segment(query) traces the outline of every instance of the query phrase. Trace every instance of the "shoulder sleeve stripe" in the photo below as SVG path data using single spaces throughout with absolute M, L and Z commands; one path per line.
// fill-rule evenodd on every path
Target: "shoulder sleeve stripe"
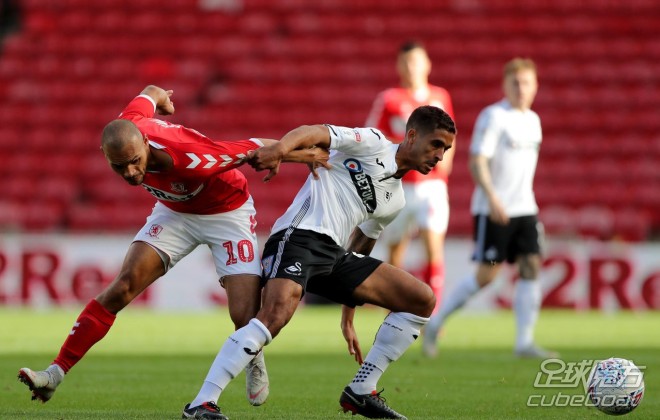
M 334 130 L 333 126 L 329 124 L 325 124 L 325 126 L 329 128 L 335 136 L 338 136 L 337 132 Z
M 150 95 L 143 94 L 141 94 L 136 97 L 141 97 L 146 99 L 150 101 L 153 105 L 154 109 L 154 113 L 156 109 L 156 104 L 152 97 L 148 96 Z

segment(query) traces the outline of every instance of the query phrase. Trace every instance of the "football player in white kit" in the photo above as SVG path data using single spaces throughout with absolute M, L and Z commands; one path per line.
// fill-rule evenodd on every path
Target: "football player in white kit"
M 470 169 L 476 184 L 471 207 L 475 225 L 474 237 L 475 247 L 473 258 L 479 265 L 476 273 L 463 278 L 446 297 L 439 309 L 426 327 L 423 344 L 423 352 L 431 358 L 437 354 L 437 335 L 447 317 L 465 304 L 470 297 L 495 279 L 504 261 L 518 264 L 520 278 L 516 284 L 513 306 L 516 317 L 516 333 L 515 354 L 520 357 L 545 358 L 557 357 L 557 353 L 545 350 L 535 345 L 532 335 L 541 305 L 541 291 L 538 276 L 541 264 L 540 246 L 541 226 L 537 217 L 538 209 L 533 190 L 533 182 L 542 136 L 541 123 L 538 115 L 530 109 L 537 91 L 537 76 L 535 64 L 529 59 L 516 58 L 505 64 L 503 81 L 504 99 L 485 108 L 476 120 L 470 151 Z
M 320 169 L 318 181 L 309 177 L 284 215 L 276 221 L 262 257 L 264 287 L 262 307 L 255 318 L 228 338 L 218 354 L 207 376 L 205 385 L 216 388 L 216 395 L 208 395 L 202 399 L 217 399 L 229 383 L 262 347 L 270 342 L 289 321 L 306 290 L 342 304 L 342 332 L 348 344 L 349 353 L 362 365 L 353 380 L 341 393 L 340 403 L 344 410 L 374 418 L 406 418 L 387 406 L 377 390 L 377 382 L 390 363 L 398 359 L 419 335 L 435 306 L 435 297 L 430 287 L 403 270 L 368 256 L 384 227 L 393 220 L 405 203 L 400 178 L 410 170 L 429 173 L 452 145 L 456 134 L 454 123 L 447 113 L 434 106 L 423 106 L 416 109 L 408 120 L 405 140 L 400 144 L 393 144 L 374 128 L 348 128 L 329 125 L 303 126 L 289 132 L 276 145 L 251 152 L 250 164 L 257 169 L 270 169 L 267 180 L 276 173 L 282 157 L 290 150 L 301 147 L 319 146 L 330 149 L 330 170 Z M 378 331 L 373 346 L 364 360 L 353 325 L 354 307 L 366 303 L 378 305 L 391 311 Z

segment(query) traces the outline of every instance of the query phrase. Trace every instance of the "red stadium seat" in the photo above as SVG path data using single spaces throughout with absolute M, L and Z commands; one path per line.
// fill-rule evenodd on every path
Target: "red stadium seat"
M 589 205 L 579 209 L 577 213 L 577 228 L 578 232 L 582 237 L 603 240 L 608 240 L 612 238 L 614 231 L 614 222 L 615 214 L 609 207 L 594 205 Z
M 434 65 L 430 81 L 448 88 L 453 96 L 459 133 L 456 168 L 450 187 L 453 211 L 450 232 L 471 232 L 471 217 L 466 213 L 473 184 L 464 168 L 474 119 L 483 107 L 502 98 L 500 75 L 502 65 L 513 56 L 531 56 L 538 64 L 541 87 L 534 106 L 542 120 L 544 135 L 536 179 L 538 200 L 544 207 L 569 209 L 595 205 L 615 211 L 614 230 L 629 229 L 629 237 L 640 238 L 660 228 L 657 161 L 660 157 L 659 121 L 656 115 L 660 49 L 656 39 L 657 3 L 651 0 L 600 3 L 565 0 L 521 3 L 510 0 L 483 2 L 411 2 L 372 0 L 357 1 L 251 0 L 232 10 L 189 0 L 62 0 L 55 2 L 24 0 L 21 4 L 25 17 L 23 30 L 4 38 L 0 67 L 0 94 L 5 99 L 0 117 L 0 171 L 14 201 L 23 206 L 37 195 L 52 197 L 65 190 L 64 200 L 79 204 L 83 200 L 100 215 L 81 215 L 76 225 L 95 230 L 104 222 L 110 229 L 122 226 L 121 210 L 107 210 L 132 199 L 143 205 L 154 200 L 140 188 L 132 189 L 111 172 L 97 147 L 101 130 L 143 86 L 153 83 L 174 89 L 178 115 L 172 118 L 218 139 L 256 135 L 278 137 L 297 125 L 327 122 L 351 126 L 362 125 L 376 93 L 399 82 L 394 69 L 397 44 L 411 37 L 426 43 Z M 266 205 L 265 216 L 281 214 L 287 201 L 260 184 L 261 173 L 251 187 Z M 619 209 L 640 209 L 645 217 L 620 217 Z M 297 185 L 282 185 L 293 192 Z M 45 229 L 57 222 L 43 223 Z
M 25 206 L 21 219 L 23 229 L 30 232 L 50 231 L 62 228 L 64 223 L 64 204 L 59 201 L 40 200 L 38 201 L 32 201 Z
M 615 214 L 614 226 L 615 238 L 632 242 L 639 242 L 648 239 L 651 229 L 651 221 L 646 211 L 642 209 L 629 207 L 617 211 Z
M 17 231 L 40 232 L 60 229 L 63 225 L 64 221 L 64 215 L 62 203 L 45 200 L 32 200 L 28 202 L 4 202 L 0 203 L 0 228 L 4 231 Z
M 70 176 L 63 176 L 52 176 L 45 178 L 39 180 L 34 186 L 32 190 L 35 198 L 53 203 L 57 203 L 63 206 L 73 203 L 77 199 L 80 194 L 79 181 L 76 177 Z
M 447 234 L 449 235 L 456 236 L 471 237 L 473 230 L 473 216 L 470 214 L 469 209 L 463 208 L 458 209 L 452 204 L 450 212 L 450 216 Z
M 67 227 L 73 231 L 110 232 L 116 233 L 127 232 L 135 233 L 143 226 L 151 210 L 151 206 L 137 205 L 133 203 L 126 203 L 122 204 L 107 205 L 93 204 L 77 204 L 67 209 Z
M 33 190 L 36 180 L 35 178 L 30 178 L 26 176 L 13 176 L 5 179 L 3 189 L 4 194 L 10 202 L 17 202 L 24 203 L 36 198 Z
M 549 205 L 547 206 L 542 206 L 539 213 L 539 220 L 543 223 L 546 233 L 550 235 L 569 236 L 574 236 L 577 232 L 576 212 L 569 207 L 561 205 Z
M 0 228 L 3 232 L 20 231 L 22 227 L 22 216 L 24 213 L 24 204 L 11 200 L 0 201 Z
M 10 124 L 0 127 L 0 162 L 4 162 L 3 155 L 7 154 L 11 154 L 16 151 L 23 145 L 25 141 L 23 137 L 23 131 L 16 127 Z M 2 171 L 1 167 L 0 171 Z

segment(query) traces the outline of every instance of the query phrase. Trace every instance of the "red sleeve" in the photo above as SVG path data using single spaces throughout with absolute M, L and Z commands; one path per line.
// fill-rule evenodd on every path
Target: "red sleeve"
M 389 139 L 396 138 L 390 126 L 389 120 L 391 116 L 391 114 L 388 108 L 391 99 L 389 89 L 378 94 L 373 104 L 366 123 L 366 127 L 374 127 L 381 131 Z
M 251 140 L 225 141 L 214 141 L 207 139 L 207 141 L 186 144 L 185 148 L 178 151 L 178 161 L 180 168 L 185 169 L 186 173 L 193 175 L 206 175 L 223 172 L 239 167 L 243 164 L 249 151 L 257 149 L 261 147 L 261 145 Z
M 131 120 L 138 117 L 152 118 L 155 114 L 155 107 L 152 101 L 141 95 L 136 97 L 126 106 L 124 110 L 120 113 L 119 118 L 124 119 Z
M 455 121 L 453 106 L 450 94 L 445 90 L 446 99 L 444 103 L 445 107 L 445 112 Z

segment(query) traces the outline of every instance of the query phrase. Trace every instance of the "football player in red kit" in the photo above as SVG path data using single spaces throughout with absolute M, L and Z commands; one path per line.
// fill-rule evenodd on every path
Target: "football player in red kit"
M 19 379 L 31 389 L 33 398 L 45 402 L 51 398 L 64 376 L 110 329 L 118 312 L 199 245 L 206 244 L 211 249 L 220 283 L 226 291 L 231 319 L 237 329 L 245 325 L 259 311 L 261 299 L 260 261 L 255 230 L 256 214 L 244 175 L 236 169 L 245 161 L 251 151 L 276 142 L 268 139 L 250 139 L 235 141 L 213 141 L 195 130 L 154 118 L 154 114 L 169 115 L 173 113 L 172 91 L 149 85 L 130 102 L 117 119 L 110 122 L 103 130 L 101 148 L 111 168 L 131 185 L 141 185 L 157 199 L 154 209 L 130 246 L 120 271 L 115 280 L 84 308 L 52 364 L 45 371 L 36 371 L 26 368 L 19 369 Z M 254 405 L 261 405 L 268 396 L 268 380 L 263 355 L 260 351 L 246 369 L 248 401 Z M 328 153 L 320 149 L 293 150 L 286 160 L 324 165 Z
M 426 264 L 422 271 L 421 279 L 430 285 L 436 296 L 439 305 L 444 282 L 444 241 L 449 219 L 449 206 L 447 185 L 448 177 L 451 172 L 455 147 L 445 153 L 445 157 L 429 174 L 422 174 L 416 171 L 409 171 L 403 178 L 406 206 L 386 229 L 383 236 L 389 247 L 389 262 L 396 267 L 404 267 L 406 249 L 411 239 L 413 230 L 418 230 L 420 239 L 425 249 Z M 453 108 L 450 95 L 446 89 L 430 84 L 428 80 L 431 69 L 431 62 L 423 45 L 417 42 L 410 41 L 403 44 L 399 49 L 396 68 L 400 79 L 400 86 L 384 90 L 376 97 L 365 126 L 378 128 L 388 139 L 399 144 L 406 135 L 406 122 L 415 108 L 424 105 L 431 105 L 442 109 L 454 118 Z

